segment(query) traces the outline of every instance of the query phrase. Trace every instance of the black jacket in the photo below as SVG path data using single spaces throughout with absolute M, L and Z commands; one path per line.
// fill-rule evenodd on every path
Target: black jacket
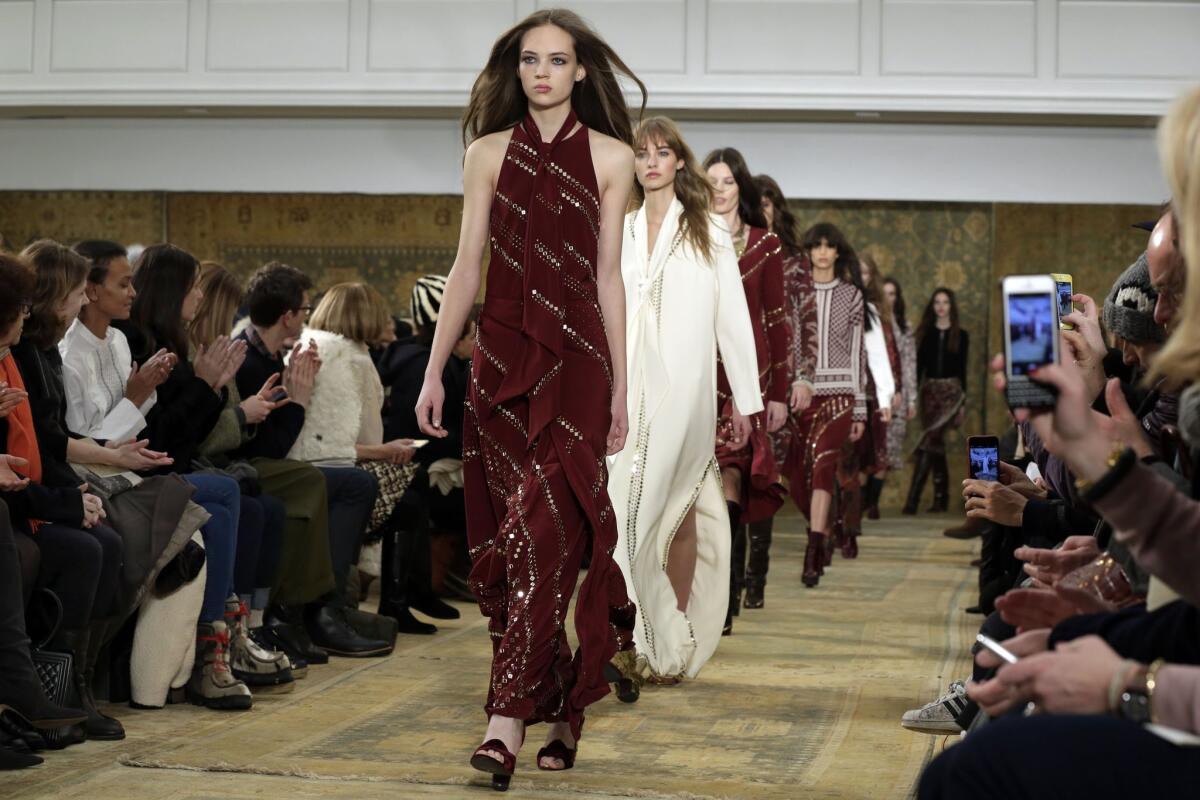
M 77 477 L 73 485 L 53 487 L 31 482 L 23 489 L 16 491 L 0 491 L 0 497 L 8 507 L 8 511 L 14 528 L 31 533 L 30 519 L 34 519 L 77 527 L 81 524 L 84 516 L 82 494 L 77 487 L 80 481 Z M 4 448 L 8 438 L 8 418 L 0 418 L 0 448 Z
M 917 375 L 919 383 L 931 379 L 958 378 L 965 392 L 967 387 L 966 372 L 969 349 L 969 337 L 966 330 L 961 330 L 958 351 L 952 353 L 946 348 L 945 340 L 948 332 L 935 329 L 921 340 L 917 354 Z
M 417 426 L 415 410 L 431 354 L 431 348 L 414 338 L 392 343 L 378 366 L 388 396 L 384 418 L 385 440 L 404 438 L 422 439 L 427 437 Z M 471 363 L 451 356 L 443 371 L 443 384 L 445 392 L 442 423 L 448 435 L 444 438 L 430 440 L 429 444 L 417 451 L 416 461 L 427 466 L 442 458 L 462 459 L 464 411 L 470 377 Z
M 68 439 L 78 437 L 67 429 L 65 389 L 62 376 L 62 359 L 56 347 L 40 351 L 31 341 L 23 340 L 10 349 L 26 385 L 43 465 L 43 485 L 51 487 L 75 487 L 81 482 L 68 464 L 67 453 Z
M 284 459 L 302 430 L 305 418 L 305 409 L 298 404 L 290 403 L 271 412 L 263 422 L 247 427 L 248 438 L 235 454 L 240 458 L 260 457 L 274 459 Z M 240 394 L 244 399 L 258 393 L 267 379 L 274 373 L 283 373 L 285 365 L 282 357 L 269 356 L 250 343 L 246 333 L 241 333 L 238 338 L 248 343 L 246 358 L 236 375 L 236 383 Z

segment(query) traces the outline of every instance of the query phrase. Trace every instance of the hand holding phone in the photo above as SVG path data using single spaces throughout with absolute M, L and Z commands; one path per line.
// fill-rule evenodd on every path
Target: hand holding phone
M 999 441 L 997 437 L 988 435 L 969 436 L 967 441 L 968 457 L 968 474 L 971 479 L 990 481 L 999 481 Z
M 1052 273 L 1050 277 L 1055 281 L 1056 289 L 1059 329 L 1064 330 L 1074 330 L 1073 325 L 1062 320 L 1074 311 L 1072 301 L 1073 293 L 1073 279 L 1070 274 L 1060 273 Z
M 1056 391 L 1051 387 L 1030 377 L 1041 367 L 1059 362 L 1060 340 L 1058 329 L 1057 297 L 1055 281 L 1048 275 L 1007 276 L 1003 281 L 1004 334 L 1006 381 L 1005 395 L 1010 407 L 1036 409 L 1053 407 L 1056 402 Z

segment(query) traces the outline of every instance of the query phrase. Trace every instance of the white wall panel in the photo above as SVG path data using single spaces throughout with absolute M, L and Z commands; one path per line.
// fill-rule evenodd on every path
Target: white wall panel
M 557 0 L 538 0 L 538 8 L 564 7 L 575 11 L 591 23 L 629 66 L 641 77 L 640 73 L 683 73 L 686 69 L 687 0 Z
M 318 70 L 345 71 L 348 65 L 350 0 L 208 0 L 207 69 L 216 71 L 227 70 Z
M 1059 7 L 1058 73 L 1060 77 L 1145 78 L 1181 78 L 1195 81 L 1200 80 L 1200 2 L 1189 0 L 1181 2 L 1163 2 L 1123 0 L 1063 0 Z
M 484 65 L 496 37 L 517 21 L 516 0 L 370 0 L 368 71 L 449 72 L 478 72 Z
M 33 67 L 34 3 L 30 0 L 18 0 L 13 2 L 0 2 L 0 72 L 31 72 Z
M 962 76 L 1034 76 L 1036 72 L 1036 6 L 1033 0 L 883 0 L 881 35 L 881 73 L 887 75 Z
M 416 193 L 461 193 L 462 150 L 455 120 L 131 120 L 77 119 L 69 120 L 0 120 L 0 152 L 21 153 L 0 171 L 0 189 L 28 189 Z M 753 170 L 771 173 L 791 197 L 833 199 L 1157 204 L 1168 195 L 1158 167 L 1153 129 L 1005 126 L 685 122 L 682 129 L 695 153 L 721 146 L 737 145 Z
M 858 73 L 860 68 L 860 0 L 709 0 L 707 10 L 707 73 L 849 75 Z
M 181 72 L 187 69 L 188 0 L 52 0 L 51 71 L 140 71 Z

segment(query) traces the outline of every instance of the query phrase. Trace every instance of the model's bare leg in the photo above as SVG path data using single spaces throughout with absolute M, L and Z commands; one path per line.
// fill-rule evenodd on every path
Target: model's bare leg
M 524 734 L 524 721 L 514 718 L 493 714 L 490 719 L 484 739 L 485 742 L 494 739 L 499 739 L 511 753 L 517 754 L 522 746 Z M 494 759 L 499 762 L 503 762 L 503 757 L 500 753 L 490 750 L 482 750 L 483 754 Z
M 687 513 L 675 534 L 667 554 L 666 572 L 676 596 L 678 610 L 686 612 L 690 597 L 690 592 L 694 577 L 697 558 L 697 537 L 696 514 L 694 505 Z
M 741 503 L 741 484 L 742 478 L 741 471 L 733 467 L 724 467 L 721 472 L 722 481 L 724 489 L 724 495 L 727 502 Z
M 824 490 L 818 489 L 813 491 L 810 506 L 810 527 L 813 532 L 828 534 L 829 517 L 832 499 L 831 492 Z
M 569 722 L 563 721 L 549 724 L 546 740 L 547 745 L 556 740 L 561 740 L 568 749 L 575 749 L 576 743 L 571 731 Z M 550 770 L 562 770 L 566 766 L 562 759 L 544 756 L 539 761 L 539 768 Z

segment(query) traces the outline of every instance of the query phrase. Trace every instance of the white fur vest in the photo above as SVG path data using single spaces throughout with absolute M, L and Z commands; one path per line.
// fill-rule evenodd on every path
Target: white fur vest
M 365 345 L 350 340 L 340 335 L 314 329 L 305 329 L 301 335 L 302 343 L 316 343 L 321 362 L 301 433 L 289 451 L 287 458 L 307 461 L 352 460 L 356 458 L 355 444 L 381 444 L 383 435 L 381 412 L 384 396 L 382 384 Z

